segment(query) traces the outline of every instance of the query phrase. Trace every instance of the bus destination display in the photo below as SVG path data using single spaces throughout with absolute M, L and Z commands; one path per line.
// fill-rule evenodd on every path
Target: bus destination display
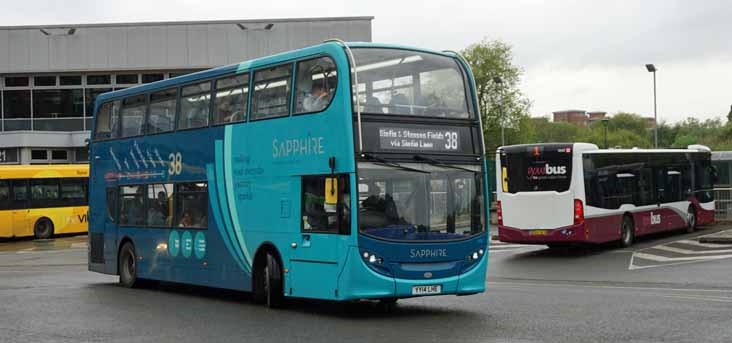
M 415 150 L 438 151 L 457 151 L 459 148 L 460 135 L 458 130 L 440 129 L 433 129 L 386 127 L 382 127 L 378 129 L 380 148 L 387 150 Z

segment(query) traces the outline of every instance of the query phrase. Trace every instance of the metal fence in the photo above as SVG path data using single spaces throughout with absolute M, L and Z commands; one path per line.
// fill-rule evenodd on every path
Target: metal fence
M 714 188 L 715 206 L 715 220 L 720 221 L 732 221 L 732 188 Z

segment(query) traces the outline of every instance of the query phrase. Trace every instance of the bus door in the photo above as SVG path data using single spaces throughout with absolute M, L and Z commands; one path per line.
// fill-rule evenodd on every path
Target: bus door
M 337 286 L 338 274 L 342 266 L 339 256 L 345 256 L 350 230 L 350 192 L 349 179 L 347 175 L 315 175 L 317 176 L 302 176 L 301 191 L 300 232 L 293 237 L 291 244 L 292 250 L 290 254 L 290 287 L 285 291 L 290 295 L 298 297 L 319 298 L 337 298 Z
M 29 201 L 28 180 L 11 180 L 11 197 L 12 219 L 11 217 L 12 225 L 11 225 L 15 236 L 33 236 L 33 229 L 31 226 L 29 212 Z
M 97 212 L 104 211 L 101 213 L 92 213 L 98 218 L 103 218 L 103 223 L 100 224 L 103 229 L 104 251 L 104 257 L 105 261 L 115 261 L 115 265 L 116 267 L 117 249 L 117 231 L 118 227 L 117 223 L 118 217 L 117 209 L 118 195 L 118 188 L 116 184 L 107 184 L 105 192 L 105 198 L 106 206 L 96 206 Z

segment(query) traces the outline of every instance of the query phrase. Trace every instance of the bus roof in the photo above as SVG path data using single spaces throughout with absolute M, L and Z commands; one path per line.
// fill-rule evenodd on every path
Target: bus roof
M 296 50 L 289 51 L 228 65 L 205 70 L 173 78 L 136 86 L 117 91 L 108 92 L 102 94 L 97 97 L 95 107 L 100 103 L 114 99 L 131 95 L 153 91 L 192 82 L 214 78 L 230 73 L 243 72 L 265 66 L 284 62 L 288 60 L 296 59 L 319 53 L 332 49 L 342 47 L 339 43 L 331 41 L 318 44 Z M 363 42 L 346 42 L 347 46 L 351 48 L 361 48 L 365 47 L 374 48 L 384 48 L 410 50 L 440 55 L 453 58 L 456 56 L 449 52 L 442 52 L 426 49 L 400 45 Z
M 57 164 L 53 164 L 49 165 L 10 165 L 0 166 L 0 180 L 5 179 L 36 178 L 62 178 L 85 177 L 89 177 L 89 168 L 88 164 L 69 164 L 65 165 Z
M 682 152 L 693 153 L 710 153 L 711 149 L 703 145 L 690 145 L 685 149 L 648 149 L 632 148 L 618 149 L 614 148 L 606 149 L 600 149 L 596 144 L 578 142 L 576 143 L 559 143 L 548 143 L 522 144 L 499 147 L 498 150 L 503 150 L 509 152 L 516 151 L 537 146 L 559 146 L 563 145 L 568 146 L 572 146 L 575 152 L 589 153 L 594 154 L 634 153 L 678 153 Z

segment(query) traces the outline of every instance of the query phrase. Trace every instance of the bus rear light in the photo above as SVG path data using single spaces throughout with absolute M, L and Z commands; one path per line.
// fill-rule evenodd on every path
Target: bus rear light
M 582 201 L 578 199 L 574 199 L 574 223 L 575 225 L 582 224 L 584 221 L 584 210 Z
M 497 213 L 497 219 L 498 225 L 502 226 L 503 225 L 503 221 L 502 206 L 501 201 L 497 201 L 496 203 Z

